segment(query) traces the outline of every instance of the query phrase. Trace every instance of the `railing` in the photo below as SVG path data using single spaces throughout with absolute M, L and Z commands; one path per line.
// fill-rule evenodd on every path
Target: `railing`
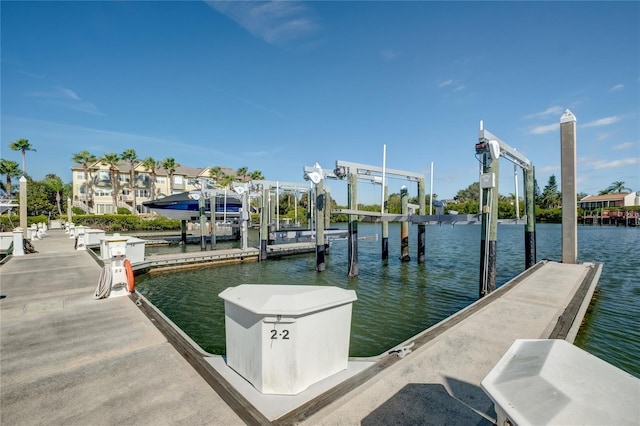
M 133 207 L 123 202 L 119 201 L 118 203 L 118 207 L 126 208 L 132 213 L 134 213 Z
M 73 204 L 74 207 L 77 207 L 81 209 L 86 213 L 94 213 L 93 209 L 86 204 L 80 201 L 74 201 Z

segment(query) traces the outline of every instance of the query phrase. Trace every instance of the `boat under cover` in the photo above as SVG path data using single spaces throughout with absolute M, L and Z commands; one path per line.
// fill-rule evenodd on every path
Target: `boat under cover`
M 199 201 L 191 197 L 189 192 L 185 192 L 168 196 L 160 199 L 142 202 L 143 206 L 158 214 L 172 219 L 185 220 L 196 220 L 200 218 L 199 207 Z M 219 193 L 211 198 L 205 198 L 205 213 L 207 217 L 211 218 L 211 202 L 213 199 L 215 215 L 218 219 L 226 216 L 228 218 L 238 218 L 242 207 L 242 200 L 235 193 L 229 192 L 227 194 Z

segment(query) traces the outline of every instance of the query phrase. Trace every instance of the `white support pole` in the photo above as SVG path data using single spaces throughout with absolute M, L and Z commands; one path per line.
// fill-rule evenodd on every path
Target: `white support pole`
M 431 162 L 430 169 L 430 198 L 429 211 L 429 215 L 432 215 L 433 197 L 433 184 L 434 168 L 434 164 L 435 163 Z
M 386 182 L 385 184 L 386 174 L 386 144 L 384 144 L 383 147 L 383 159 L 382 172 L 381 193 L 381 213 L 382 215 L 386 212 L 384 212 L 385 194 L 385 188 Z
M 515 214 L 516 220 L 520 219 L 519 209 L 519 205 L 518 176 L 518 166 L 514 164 L 514 172 L 515 192 Z

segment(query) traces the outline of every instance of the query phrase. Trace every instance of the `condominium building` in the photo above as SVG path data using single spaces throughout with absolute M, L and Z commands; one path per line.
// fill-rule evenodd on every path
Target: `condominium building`
M 72 166 L 73 206 L 80 208 L 87 213 L 103 214 L 114 213 L 120 208 L 128 208 L 131 212 L 146 213 L 145 208 L 141 205 L 145 201 L 160 198 L 171 194 L 194 190 L 199 179 L 209 180 L 209 185 L 213 185 L 213 181 L 210 177 L 210 167 L 200 168 L 177 166 L 170 180 L 168 171 L 161 167 L 155 170 L 155 184 L 152 186 L 152 176 L 151 171 L 146 169 L 141 161 L 134 164 L 134 185 L 131 185 L 131 165 L 127 162 L 119 162 L 115 173 L 117 206 L 113 206 L 113 186 L 111 182 L 109 166 L 97 161 L 88 168 L 88 179 L 86 178 L 83 165 Z M 222 167 L 221 172 L 228 176 L 235 176 L 235 169 Z M 134 193 L 135 195 L 135 212 L 134 209 Z

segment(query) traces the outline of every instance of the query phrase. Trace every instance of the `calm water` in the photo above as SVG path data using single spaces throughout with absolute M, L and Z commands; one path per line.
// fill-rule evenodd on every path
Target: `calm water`
M 242 284 L 286 284 L 331 285 L 356 291 L 358 299 L 353 306 L 352 331 L 350 346 L 350 356 L 371 356 L 380 354 L 477 300 L 478 288 L 480 227 L 471 225 L 445 226 L 428 226 L 426 231 L 427 251 L 425 264 L 417 265 L 417 226 L 410 227 L 410 246 L 411 262 L 403 263 L 398 260 L 400 252 L 400 224 L 392 224 L 389 228 L 389 260 L 385 266 L 380 260 L 380 241 L 359 241 L 358 248 L 360 277 L 347 278 L 347 241 L 334 241 L 331 247 L 326 271 L 317 274 L 313 254 L 255 263 L 137 277 L 136 287 L 142 293 L 207 351 L 218 354 L 225 353 L 224 318 L 224 303 L 218 296 L 225 288 Z M 640 229 L 617 227 L 578 227 L 579 260 L 604 262 L 604 266 L 592 307 L 576 341 L 578 346 L 640 378 L 640 258 L 638 252 L 640 245 Z M 524 270 L 523 226 L 501 225 L 498 231 L 498 287 Z M 561 226 L 540 224 L 536 227 L 538 260 L 545 259 L 557 260 L 561 259 Z M 199 251 L 199 244 L 185 247 L 169 247 L 147 248 L 147 254 L 174 251 Z M 380 224 L 359 224 L 359 236 L 381 235 Z M 219 248 L 237 246 L 237 243 L 222 243 Z M 257 245 L 257 235 L 251 235 L 250 244 Z

